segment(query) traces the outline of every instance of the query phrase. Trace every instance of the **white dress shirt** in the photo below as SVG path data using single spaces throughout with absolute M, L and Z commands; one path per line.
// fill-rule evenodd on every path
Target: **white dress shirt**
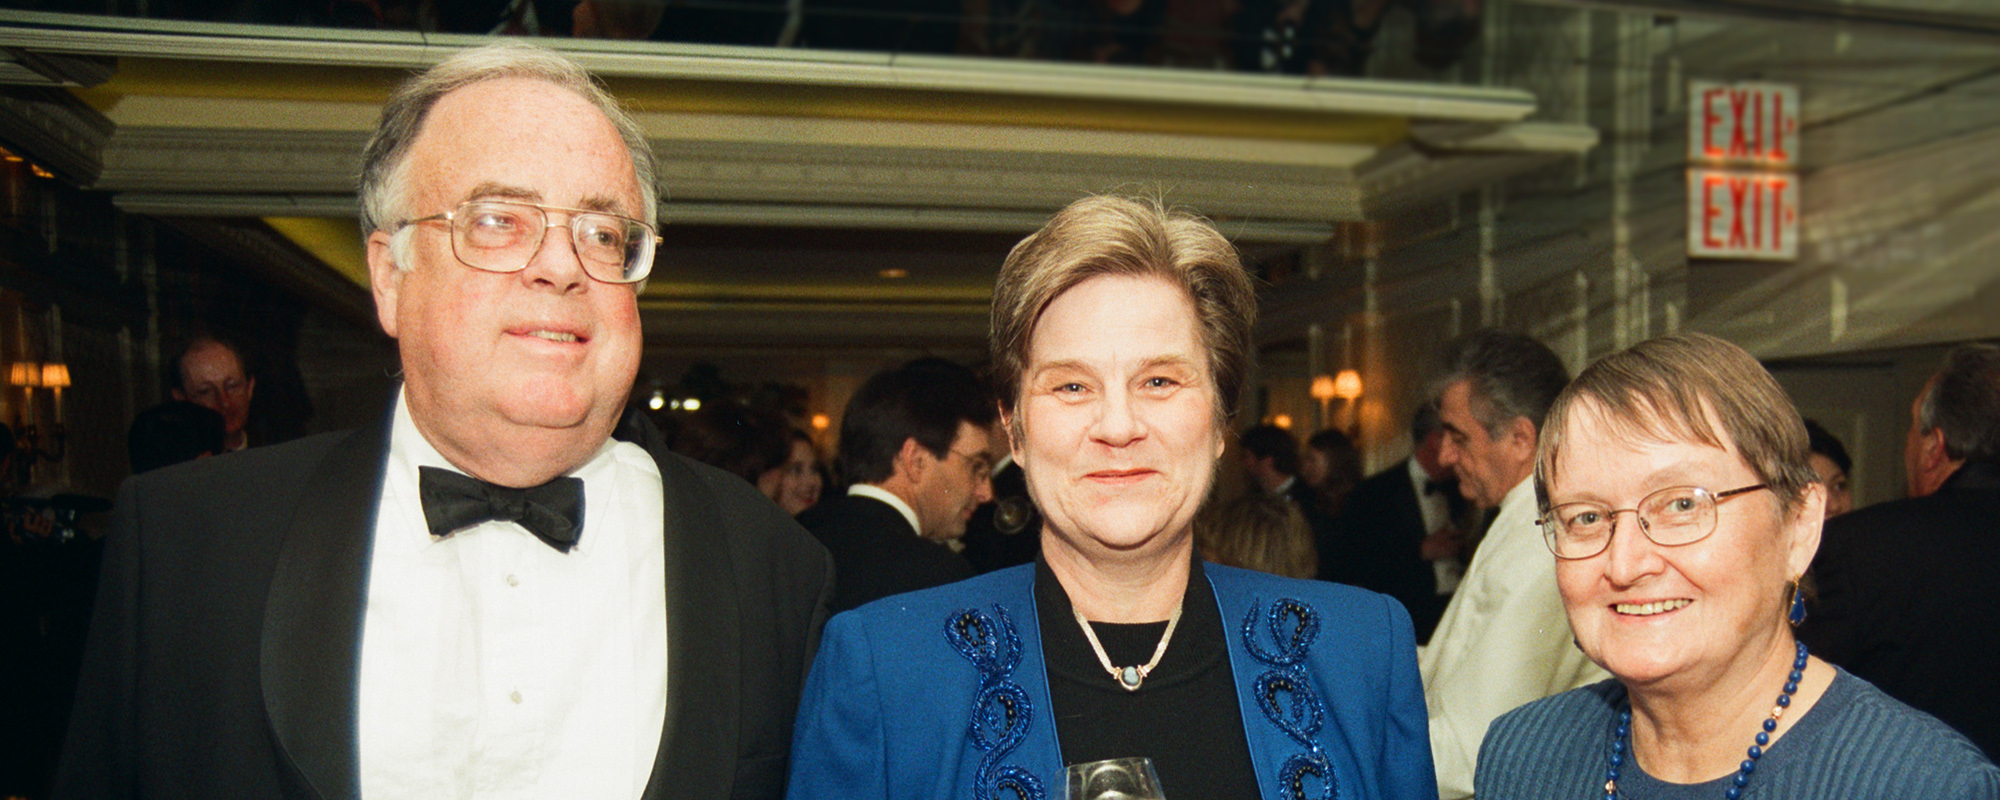
M 1529 477 L 1510 490 L 1427 646 L 1420 650 L 1419 665 L 1425 688 L 1433 756 L 1442 800 L 1471 797 L 1477 753 L 1489 725 L 1498 715 L 1530 701 L 1602 680 L 1609 676 L 1576 648 L 1555 582 L 1553 554 L 1547 549 L 1538 526 L 1534 491 Z
M 586 511 L 580 540 L 569 553 L 558 552 L 513 522 L 486 522 L 441 539 L 430 536 L 419 498 L 418 467 L 454 469 L 419 432 L 399 395 L 372 546 L 362 641 L 358 726 L 361 790 L 365 800 L 469 798 L 637 798 L 647 784 L 662 734 L 667 689 L 662 486 L 658 468 L 643 448 L 609 440 L 573 476 L 583 479 Z
M 1445 496 L 1444 491 L 1430 492 L 1426 490 L 1434 479 L 1414 455 L 1405 461 L 1408 476 L 1413 488 L 1426 534 L 1434 534 L 1454 522 L 1451 516 L 1449 499 Z M 1435 593 L 1440 596 L 1453 594 L 1464 576 L 1465 564 L 1457 555 L 1428 561 L 1433 570 Z
M 908 503 L 898 496 L 882 488 L 869 484 L 857 483 L 849 486 L 847 494 L 853 496 L 862 496 L 878 500 L 889 505 L 900 513 L 909 523 L 912 530 L 922 536 L 922 530 L 915 511 Z

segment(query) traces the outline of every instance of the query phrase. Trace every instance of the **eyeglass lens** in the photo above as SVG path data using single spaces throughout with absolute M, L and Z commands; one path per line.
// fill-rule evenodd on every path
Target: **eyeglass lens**
M 542 207 L 519 203 L 483 201 L 462 204 L 451 217 L 455 255 L 469 266 L 489 271 L 512 272 L 524 268 L 539 248 L 549 227 L 548 214 Z M 650 269 L 654 235 L 643 223 L 614 215 L 575 211 L 564 226 L 569 229 L 574 248 L 587 273 L 597 280 L 622 283 L 642 280 Z
M 1673 487 L 1656 492 L 1644 498 L 1636 509 L 1624 509 L 1635 512 L 1643 535 L 1659 545 L 1688 544 L 1701 539 L 1713 531 L 1716 523 L 1716 502 L 1713 493 L 1697 487 Z M 1544 524 L 1550 545 L 1557 555 L 1567 558 L 1589 557 L 1605 550 L 1612 535 L 1618 511 L 1598 503 L 1570 503 L 1552 508 Z

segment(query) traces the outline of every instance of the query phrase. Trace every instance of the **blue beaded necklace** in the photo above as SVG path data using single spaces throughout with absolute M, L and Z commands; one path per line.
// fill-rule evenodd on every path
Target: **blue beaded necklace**
M 1725 790 L 1724 795 L 1727 800 L 1738 800 L 1783 715 L 1788 708 L 1801 680 L 1808 661 L 1807 647 L 1802 641 L 1796 644 L 1796 654 L 1792 669 L 1768 718 L 1764 720 L 1752 746 L 1746 752 L 1747 756 Z M 1605 800 L 1618 800 L 1617 781 L 1628 750 L 1631 716 L 1629 704 L 1620 712 L 1608 758 L 1604 796 Z

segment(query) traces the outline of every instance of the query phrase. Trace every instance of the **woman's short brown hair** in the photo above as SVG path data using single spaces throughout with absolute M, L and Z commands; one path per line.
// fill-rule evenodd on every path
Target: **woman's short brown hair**
M 1555 463 L 1563 444 L 1566 421 L 1586 398 L 1596 405 L 1609 423 L 1622 434 L 1665 440 L 1686 439 L 1722 449 L 1725 434 L 1743 459 L 1777 497 L 1784 512 L 1794 511 L 1810 484 L 1819 480 L 1809 464 L 1810 452 L 1804 421 L 1783 389 L 1755 358 L 1732 343 L 1706 334 L 1686 333 L 1655 338 L 1605 357 L 1588 367 L 1557 396 L 1549 411 L 1538 442 L 1536 487 L 1542 510 L 1548 510 L 1548 483 L 1555 474 Z
M 1011 412 L 1019 398 L 1033 331 L 1046 307 L 1061 294 L 1091 278 L 1106 275 L 1159 278 L 1183 290 L 1193 302 L 1216 393 L 1218 419 L 1225 424 L 1234 417 L 1248 369 L 1256 307 L 1255 291 L 1232 245 L 1205 220 L 1185 212 L 1165 208 L 1158 202 L 1109 195 L 1088 197 L 1072 203 L 1012 249 L 1000 271 L 992 301 L 990 337 L 994 384 L 1003 408 Z

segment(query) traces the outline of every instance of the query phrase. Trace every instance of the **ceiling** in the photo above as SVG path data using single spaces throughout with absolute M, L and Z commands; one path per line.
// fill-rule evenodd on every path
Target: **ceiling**
M 1152 193 L 1213 218 L 1253 260 L 1275 260 L 1334 235 L 1337 225 L 1395 214 L 1588 149 L 1597 135 L 1585 125 L 1529 121 L 1537 102 L 1523 91 L 1418 83 L 662 43 L 542 40 L 592 69 L 633 110 L 659 156 L 665 248 L 642 301 L 649 348 L 800 352 L 887 347 L 950 350 L 983 342 L 990 282 L 1008 247 L 1062 205 L 1088 192 Z M 5 143 L 80 186 L 110 192 L 123 210 L 163 218 L 198 236 L 222 240 L 322 305 L 369 317 L 352 191 L 357 152 L 391 86 L 403 76 L 483 39 L 463 36 L 135 20 L 0 10 L 0 83 L 14 84 L 0 100 Z

